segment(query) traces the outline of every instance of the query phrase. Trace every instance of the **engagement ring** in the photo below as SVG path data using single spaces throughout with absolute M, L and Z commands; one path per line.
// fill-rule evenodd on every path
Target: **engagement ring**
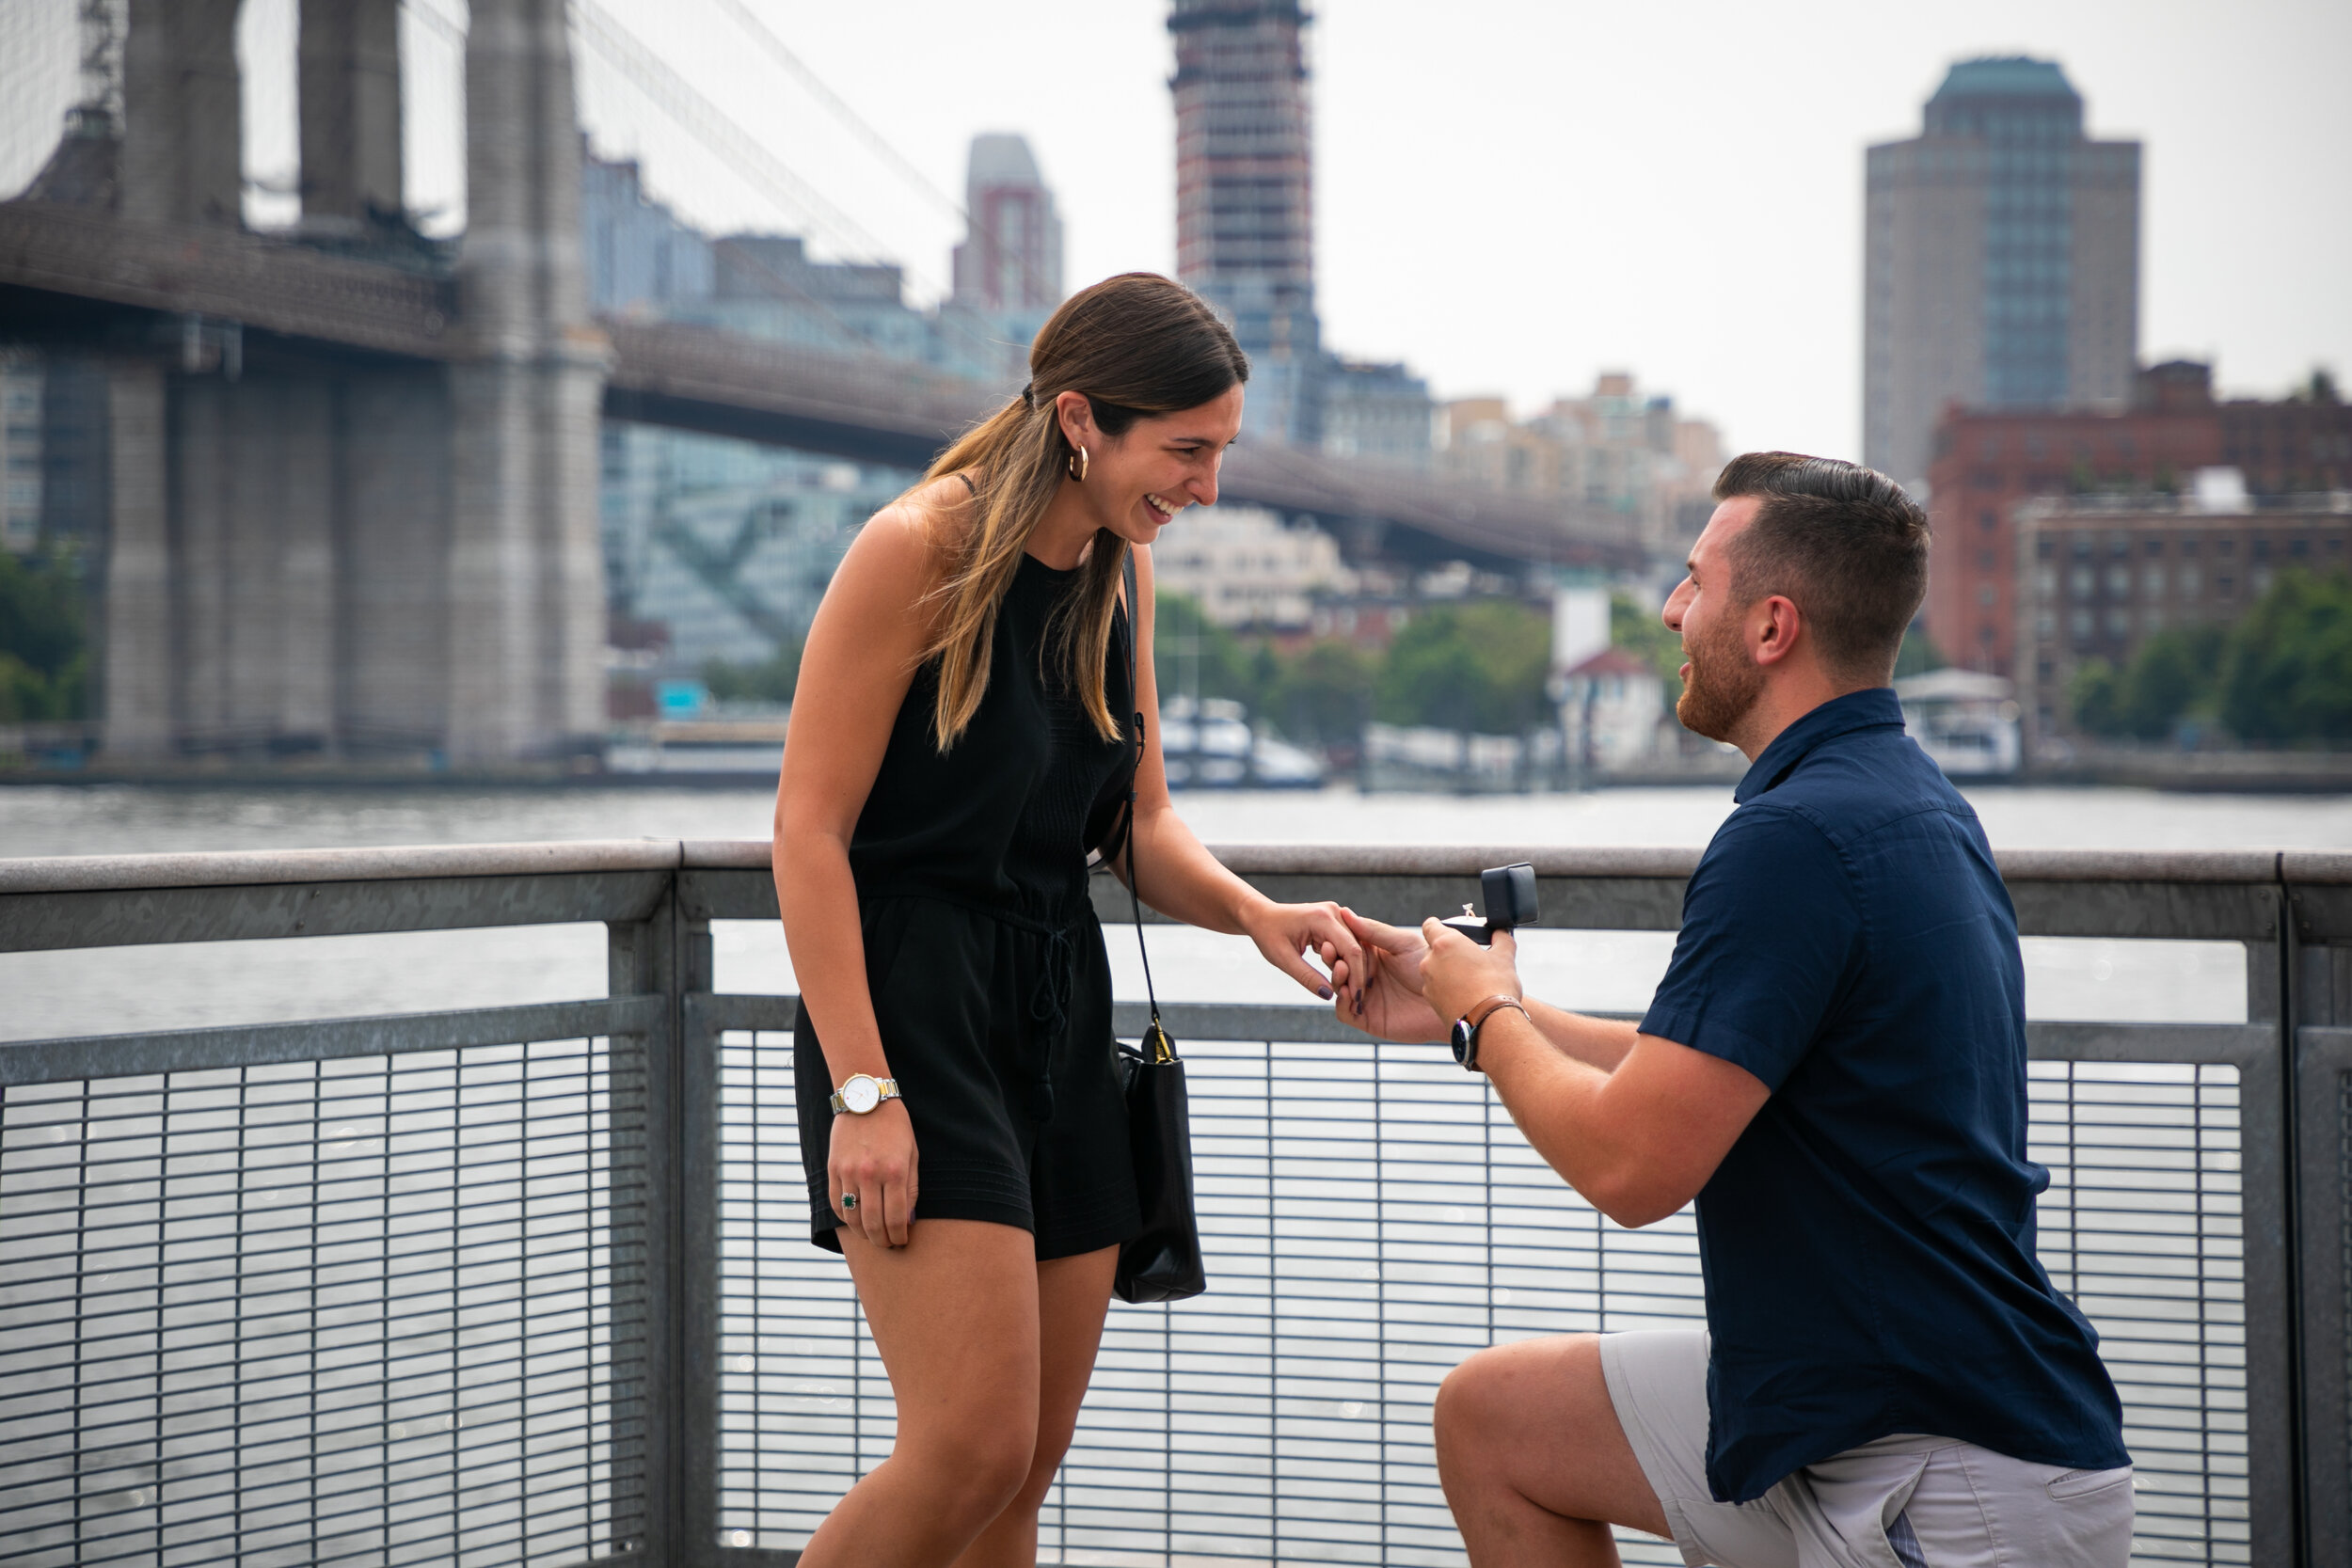
M 842 1198 L 841 1205 L 844 1211 L 855 1210 L 858 1206 L 858 1196 L 854 1194 L 845 1194 Z

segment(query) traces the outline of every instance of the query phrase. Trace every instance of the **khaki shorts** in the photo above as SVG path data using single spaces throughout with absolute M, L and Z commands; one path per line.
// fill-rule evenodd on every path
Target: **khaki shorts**
M 1794 1471 L 1759 1498 L 1740 1505 L 1713 1501 L 1704 1469 L 1709 1420 L 1706 1388 L 1709 1337 L 1702 1330 L 1614 1333 L 1599 1338 L 1609 1394 L 1626 1435 L 1661 1505 L 1684 1561 L 1696 1568 L 2124 1568 L 2134 1519 L 2133 1470 L 2080 1471 L 2014 1460 L 1973 1445 L 1933 1436 L 1892 1435 Z

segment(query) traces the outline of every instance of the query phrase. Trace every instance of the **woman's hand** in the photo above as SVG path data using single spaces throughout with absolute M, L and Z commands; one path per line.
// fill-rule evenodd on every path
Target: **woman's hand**
M 1343 910 L 1343 919 L 1359 940 L 1370 963 L 1370 972 L 1359 987 L 1360 1008 L 1352 1015 L 1343 1008 L 1341 1020 L 1377 1037 L 1401 1042 L 1425 1042 L 1444 1038 L 1449 1026 L 1424 1000 L 1422 967 L 1428 949 L 1421 931 L 1393 927 Z
M 917 1192 L 917 1150 L 910 1117 L 901 1100 L 890 1098 L 864 1116 L 849 1112 L 834 1117 L 831 1128 L 828 1172 L 833 1210 L 852 1229 L 876 1245 L 903 1248 L 911 1239 L 912 1216 Z M 845 1208 L 844 1197 L 854 1195 L 856 1206 Z
M 1343 911 L 1336 903 L 1281 904 L 1261 902 L 1243 921 L 1245 930 L 1266 960 L 1322 1000 L 1336 1002 L 1344 1017 L 1360 1009 L 1366 961 L 1362 947 L 1346 924 Z M 1304 958 L 1309 952 L 1321 956 L 1331 971 L 1328 979 Z

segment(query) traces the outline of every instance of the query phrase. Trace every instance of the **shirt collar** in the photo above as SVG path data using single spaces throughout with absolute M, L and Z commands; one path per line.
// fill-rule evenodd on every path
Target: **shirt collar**
M 1742 804 L 1777 785 L 1810 752 L 1832 739 L 1862 729 L 1903 725 L 1901 711 L 1893 689 L 1882 687 L 1850 692 L 1817 706 L 1785 728 L 1756 759 L 1735 790 L 1735 803 Z

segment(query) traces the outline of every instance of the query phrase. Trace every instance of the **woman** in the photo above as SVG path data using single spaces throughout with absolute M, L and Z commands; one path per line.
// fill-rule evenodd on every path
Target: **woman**
M 1239 431 L 1247 362 L 1229 331 L 1195 294 L 1166 278 L 1136 273 L 1099 283 L 1067 301 L 1034 341 L 1031 386 L 941 457 L 924 482 L 871 519 L 846 556 L 816 617 L 803 656 L 777 799 L 773 869 L 802 998 L 795 1067 L 815 1243 L 844 1253 L 898 1401 L 894 1453 L 852 1489 L 808 1543 L 803 1564 L 1033 1566 L 1039 1508 L 1071 1436 L 1102 1332 L 1119 1244 L 1140 1227 L 1111 1033 L 1108 964 L 1087 889 L 1087 857 L 1118 832 L 1130 792 L 1138 894 L 1169 916 L 1252 940 L 1265 958 L 1322 998 L 1353 987 L 1362 955 L 1332 905 L 1273 905 L 1212 858 L 1169 808 L 1150 659 L 1130 660 L 1129 633 L 1152 646 L 1151 544 L 1184 506 L 1215 502 L 1221 454 Z M 1131 550 L 1139 585 L 1131 621 L 1121 578 Z M 1138 764 L 1128 720 L 1139 710 L 1145 742 Z M 1301 958 L 1311 950 L 1331 961 L 1330 980 Z

